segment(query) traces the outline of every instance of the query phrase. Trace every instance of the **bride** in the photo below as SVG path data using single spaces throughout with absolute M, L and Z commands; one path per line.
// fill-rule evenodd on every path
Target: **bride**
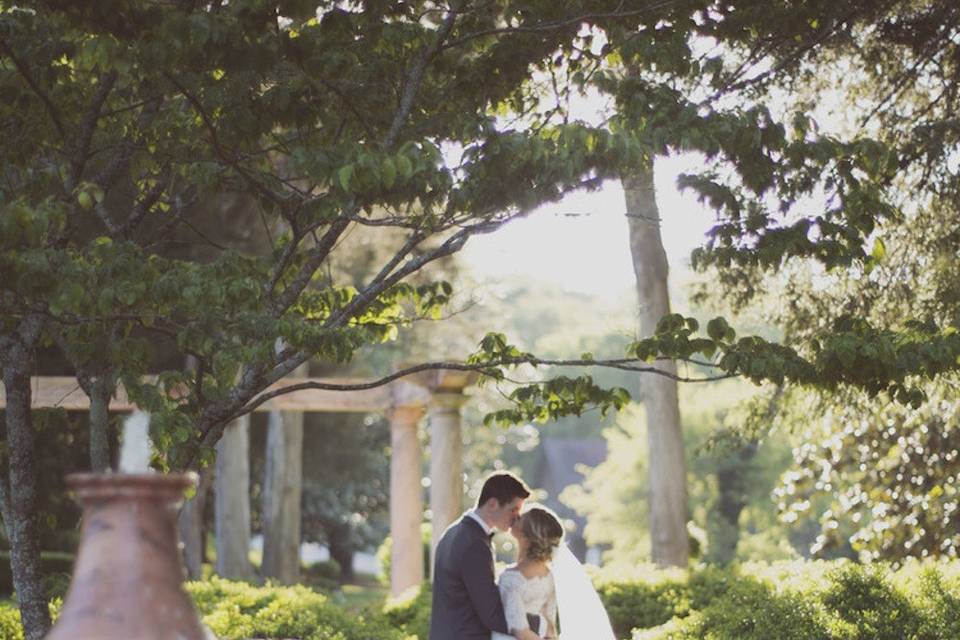
M 584 568 L 562 541 L 564 529 L 557 516 L 547 508 L 540 506 L 531 506 L 512 524 L 511 533 L 518 542 L 518 562 L 501 573 L 498 583 L 508 626 L 513 636 L 493 632 L 491 640 L 536 640 L 540 637 L 567 640 L 616 640 L 606 612 Z M 532 630 L 528 622 L 528 613 L 540 616 L 541 629 Z

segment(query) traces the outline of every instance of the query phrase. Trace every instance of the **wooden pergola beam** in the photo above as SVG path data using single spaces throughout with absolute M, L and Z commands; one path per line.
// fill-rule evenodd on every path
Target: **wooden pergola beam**
M 380 387 L 357 391 L 336 391 L 316 389 L 307 389 L 280 395 L 258 406 L 255 411 L 264 412 L 273 410 L 307 412 L 361 412 L 382 411 L 398 406 L 414 405 L 423 406 L 428 401 L 430 393 L 428 388 L 410 381 L 401 379 Z M 31 378 L 33 408 L 61 408 L 68 411 L 89 411 L 89 399 L 79 386 L 76 378 L 67 376 L 39 376 Z M 285 378 L 271 385 L 267 392 L 286 386 L 306 382 L 315 382 L 331 384 L 355 384 L 367 381 L 359 379 L 335 378 Z M 124 389 L 120 385 L 110 406 L 111 411 L 126 412 L 132 411 L 137 408 L 128 397 Z M 0 383 L 0 410 L 7 408 L 5 389 Z

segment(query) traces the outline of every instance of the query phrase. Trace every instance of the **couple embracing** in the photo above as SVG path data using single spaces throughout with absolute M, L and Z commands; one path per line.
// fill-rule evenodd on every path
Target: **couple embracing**
M 536 505 L 523 509 L 531 490 L 520 480 L 509 473 L 495 473 L 485 481 L 476 506 L 445 531 L 436 547 L 431 618 L 429 640 L 535 640 L 542 638 L 569 640 L 614 640 L 614 635 L 604 608 L 585 570 L 563 542 L 563 526 L 555 514 L 547 508 Z M 509 567 L 496 579 L 492 540 L 495 529 L 511 533 L 517 541 L 517 563 Z

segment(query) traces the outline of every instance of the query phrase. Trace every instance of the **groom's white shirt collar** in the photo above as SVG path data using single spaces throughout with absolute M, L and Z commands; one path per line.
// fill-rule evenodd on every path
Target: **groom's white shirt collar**
M 465 515 L 473 519 L 478 522 L 483 529 L 485 534 L 489 536 L 493 532 L 493 528 L 488 525 L 483 519 L 476 511 L 475 509 L 470 509 Z

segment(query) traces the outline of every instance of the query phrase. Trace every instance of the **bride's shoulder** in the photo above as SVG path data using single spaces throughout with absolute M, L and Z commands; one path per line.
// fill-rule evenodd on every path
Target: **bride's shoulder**
M 499 583 L 502 585 L 522 582 L 525 578 L 515 563 L 505 568 L 499 577 Z

